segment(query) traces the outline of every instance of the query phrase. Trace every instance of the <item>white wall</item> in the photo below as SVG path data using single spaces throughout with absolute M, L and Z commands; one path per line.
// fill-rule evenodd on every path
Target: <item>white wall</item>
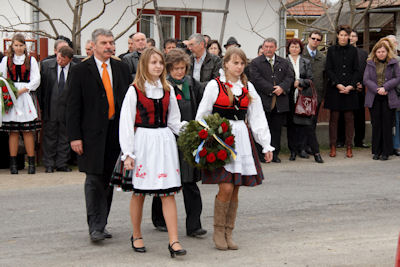
M 247 8 L 251 22 L 258 33 L 264 37 L 273 37 L 278 40 L 279 28 L 279 17 L 278 13 L 279 5 L 279 1 L 271 0 L 231 0 L 223 42 L 221 45 L 225 44 L 227 40 L 230 36 L 234 36 L 242 46 L 248 57 L 252 58 L 256 56 L 257 48 L 262 43 L 263 38 L 252 32 L 249 20 L 245 11 L 245 3 Z M 93 23 L 82 32 L 81 47 L 84 55 L 84 46 L 87 39 L 90 39 L 91 32 L 98 27 L 111 28 L 127 5 L 131 4 L 132 0 L 117 0 L 108 6 L 103 16 Z M 193 8 L 197 9 L 202 8 L 223 10 L 225 7 L 225 0 L 159 0 L 159 7 Z M 62 18 L 68 25 L 72 24 L 73 14 L 64 0 L 50 1 L 44 1 L 39 1 L 41 8 L 50 14 L 55 18 Z M 219 39 L 223 15 L 222 13 L 218 13 L 202 12 L 202 33 L 210 35 L 214 39 Z M 83 25 L 100 11 L 102 7 L 102 1 L 98 0 L 94 0 L 84 6 L 82 24 Z M 113 31 L 114 35 L 120 33 L 135 17 L 138 5 L 129 11 Z M 116 42 L 116 55 L 127 51 L 127 40 L 128 36 L 136 31 L 136 25 Z M 31 14 L 31 9 L 17 0 L 12 0 L 16 10 L 28 20 L 30 20 Z M 56 25 L 59 30 L 59 35 L 70 37 L 71 35 L 67 28 L 56 21 Z M 12 14 L 10 7 L 0 8 L 0 13 L 8 17 Z M 48 23 L 44 22 L 40 24 L 40 28 L 53 33 Z M 53 41 L 49 41 L 49 54 L 53 54 Z M 150 5 L 145 8 L 153 9 L 153 5 Z M 4 23 L 0 17 L 0 24 Z M 39 18 L 43 19 L 43 15 Z

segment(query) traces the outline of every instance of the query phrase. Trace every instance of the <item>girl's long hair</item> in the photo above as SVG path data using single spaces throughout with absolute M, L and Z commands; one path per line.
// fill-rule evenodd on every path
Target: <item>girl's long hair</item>
M 166 65 L 164 56 L 161 52 L 161 51 L 154 47 L 150 47 L 145 49 L 143 53 L 141 54 L 135 78 L 133 83 L 137 86 L 138 90 L 145 94 L 145 83 L 147 80 L 150 84 L 151 83 L 153 82 L 150 74 L 148 68 L 149 63 L 152 55 L 157 54 L 161 57 L 164 68 L 159 78 L 161 82 L 162 86 L 165 91 L 170 91 L 170 87 L 169 84 L 166 79 L 167 72 L 166 69 Z
M 11 44 L 8 48 L 7 53 L 7 55 L 11 60 L 9 60 L 8 66 L 11 70 L 13 64 L 14 64 L 12 59 L 14 58 L 15 52 L 12 47 L 12 46 L 16 40 L 17 41 L 24 44 L 25 45 L 25 49 L 24 51 L 25 57 L 24 64 L 28 72 L 30 69 L 30 55 L 29 57 L 27 51 L 26 47 L 26 43 L 24 35 L 20 33 L 17 33 L 12 37 Z
M 223 59 L 223 66 L 226 76 L 226 71 L 225 64 L 231 60 L 234 55 L 238 56 L 245 64 L 245 68 L 247 65 L 247 58 L 243 50 L 237 47 L 229 47 L 225 54 L 224 58 Z M 246 75 L 243 70 L 241 76 L 240 74 L 240 79 L 243 85 L 247 88 L 248 84 L 248 79 Z M 233 94 L 230 88 L 227 88 L 227 90 L 229 98 L 231 105 L 233 102 Z M 246 94 L 250 101 L 252 99 L 249 93 Z

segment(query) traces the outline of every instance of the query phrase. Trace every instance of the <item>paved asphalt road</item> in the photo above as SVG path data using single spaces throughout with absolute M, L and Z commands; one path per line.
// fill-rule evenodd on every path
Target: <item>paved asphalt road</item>
M 213 201 L 218 187 L 211 185 L 200 185 L 203 198 L 202 226 L 209 231 L 205 238 L 197 239 L 185 236 L 184 219 L 185 215 L 181 193 L 177 197 L 180 240 L 189 253 L 186 257 L 171 259 L 167 250 L 168 234 L 155 231 L 151 223 L 150 214 L 151 200 L 147 199 L 145 203 L 143 223 L 143 235 L 148 252 L 144 254 L 134 253 L 130 247 L 131 228 L 128 210 L 130 193 L 115 192 L 108 228 L 115 236 L 101 245 L 92 245 L 88 238 L 85 213 L 83 187 L 84 175 L 78 172 L 46 174 L 41 167 L 36 175 L 27 175 L 25 170 L 18 175 L 9 175 L 8 170 L 0 170 L 0 266 L 235 266 L 394 266 L 400 223 L 400 158 L 393 157 L 388 161 L 373 161 L 370 157 L 370 150 L 356 150 L 354 159 L 345 159 L 343 150 L 339 150 L 338 157 L 330 158 L 324 153 L 325 164 L 317 164 L 312 160 L 299 159 L 291 163 L 284 154 L 282 164 L 263 164 L 266 181 L 261 186 L 241 189 L 237 226 L 234 232 L 235 239 L 240 246 L 239 251 L 219 251 L 214 248 L 212 240 Z

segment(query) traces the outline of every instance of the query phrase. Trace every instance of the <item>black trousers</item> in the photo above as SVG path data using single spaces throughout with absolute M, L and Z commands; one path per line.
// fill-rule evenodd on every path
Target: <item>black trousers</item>
M 354 144 L 357 146 L 363 144 L 365 136 L 365 109 L 364 105 L 365 99 L 365 94 L 363 93 L 358 93 L 358 101 L 360 105 L 359 109 L 354 110 L 354 128 L 355 132 L 354 137 Z
M 87 173 L 84 187 L 86 204 L 87 216 L 87 220 L 89 228 L 89 234 L 95 230 L 99 231 L 103 231 L 107 223 L 108 215 L 110 211 L 113 194 L 113 187 L 109 186 L 110 179 L 110 175 L 106 175 L 90 174 Z
M 281 134 L 283 125 L 286 123 L 286 112 L 284 113 L 280 113 L 276 112 L 276 108 L 270 112 L 266 112 L 266 117 L 268 122 L 271 135 L 271 145 L 275 148 L 275 152 L 273 150 L 274 156 L 278 156 L 281 148 Z M 261 157 L 264 158 L 264 156 Z
M 200 191 L 196 183 L 194 181 L 189 183 L 183 183 L 182 189 L 184 198 L 184 202 L 186 214 L 186 231 L 188 235 L 201 228 L 202 228 L 200 218 L 202 210 L 202 203 Z M 152 204 L 152 221 L 155 226 L 166 226 L 162 211 L 162 203 L 160 197 L 154 197 Z
M 58 168 L 67 166 L 70 154 L 70 146 L 69 144 L 65 126 L 61 123 L 57 121 L 46 121 L 43 125 L 43 159 L 42 159 L 44 167 L 54 167 Z
M 388 97 L 386 96 L 376 95 L 373 104 L 372 108 L 368 109 L 370 110 L 372 129 L 372 153 L 377 155 L 381 155 L 388 156 L 392 154 L 393 150 L 393 143 L 392 130 L 395 113 L 395 109 L 390 109 L 388 103 Z
M 319 146 L 314 125 L 296 125 L 297 131 L 296 129 L 297 139 L 296 143 L 297 142 L 299 150 L 301 149 L 305 149 L 306 145 L 310 147 L 312 153 L 315 154 L 319 153 Z

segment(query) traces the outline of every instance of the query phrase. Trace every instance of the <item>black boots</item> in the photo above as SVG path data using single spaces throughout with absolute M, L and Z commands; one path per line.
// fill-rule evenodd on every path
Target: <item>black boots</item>
M 11 175 L 12 174 L 18 174 L 17 159 L 17 158 L 15 155 L 14 157 L 10 156 L 10 164 L 9 166 Z
M 35 159 L 34 155 L 33 157 L 29 157 L 28 155 L 28 174 L 35 174 Z

